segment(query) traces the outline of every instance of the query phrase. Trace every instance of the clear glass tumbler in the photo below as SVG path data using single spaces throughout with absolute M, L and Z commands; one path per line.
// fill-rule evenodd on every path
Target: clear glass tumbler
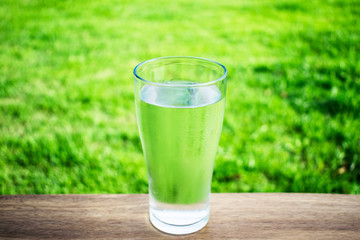
M 169 234 L 188 234 L 198 231 L 207 224 L 209 217 L 209 201 L 214 160 L 222 128 L 225 103 L 227 69 L 222 65 L 214 61 L 195 57 L 163 57 L 142 62 L 134 68 L 134 79 L 137 120 L 147 168 L 150 200 L 150 221 L 158 229 Z

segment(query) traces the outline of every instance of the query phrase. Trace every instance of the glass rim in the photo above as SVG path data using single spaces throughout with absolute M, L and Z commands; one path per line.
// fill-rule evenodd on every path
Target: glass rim
M 160 57 L 147 60 L 140 63 L 134 68 L 133 73 L 136 78 L 148 84 L 165 87 L 186 87 L 190 86 L 192 87 L 203 86 L 212 85 L 216 83 L 225 79 L 227 75 L 227 71 L 226 67 L 222 64 L 216 61 L 205 58 L 200 57 L 184 56 L 166 56 L 164 57 Z M 224 71 L 223 75 L 220 77 L 214 80 L 207 82 L 198 83 L 184 84 L 183 84 L 162 83 L 150 81 L 143 78 L 138 75 L 137 70 L 142 66 L 150 62 L 153 62 L 158 60 L 167 59 L 177 59 L 175 58 L 182 59 L 192 59 L 206 61 L 217 65 L 221 67 Z

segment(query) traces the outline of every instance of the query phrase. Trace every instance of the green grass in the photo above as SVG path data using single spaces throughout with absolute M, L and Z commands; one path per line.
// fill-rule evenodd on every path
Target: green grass
M 71 193 L 147 193 L 146 170 L 137 129 L 134 105 L 132 70 L 137 63 L 151 58 L 172 55 L 185 55 L 206 57 L 223 63 L 229 70 L 228 91 L 224 124 L 216 161 L 212 186 L 212 192 L 274 191 L 282 192 L 360 193 L 360 2 L 339 0 L 325 1 L 268 1 L 258 0 L 201 1 L 182 0 L 174 1 L 116 0 L 98 1 L 2 0 L 0 7 L 0 194 Z

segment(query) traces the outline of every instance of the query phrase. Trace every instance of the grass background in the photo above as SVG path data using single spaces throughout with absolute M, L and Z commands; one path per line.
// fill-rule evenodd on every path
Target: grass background
M 0 194 L 75 193 L 147 193 L 146 171 L 137 129 L 134 105 L 132 71 L 137 63 L 151 58 L 172 55 L 200 56 L 216 60 L 228 67 L 229 75 L 225 120 L 215 165 L 212 192 L 291 192 L 360 193 L 360 55 L 360 2 L 347 0 L 320 1 L 250 0 L 207 1 L 203 0 L 152 1 L 136 0 L 73 1 L 69 0 L 1 0 L 0 8 Z

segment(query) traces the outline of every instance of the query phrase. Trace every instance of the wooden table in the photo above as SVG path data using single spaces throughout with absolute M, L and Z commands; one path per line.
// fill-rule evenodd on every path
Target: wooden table
M 252 193 L 246 194 L 237 193 L 233 194 L 211 194 L 211 215 L 208 225 L 198 233 L 182 236 L 173 236 L 162 233 L 154 229 L 148 219 L 148 195 L 144 194 L 94 195 L 26 195 L 0 196 L 0 239 L 360 239 L 360 195 L 352 195 L 310 194 L 280 193 Z

